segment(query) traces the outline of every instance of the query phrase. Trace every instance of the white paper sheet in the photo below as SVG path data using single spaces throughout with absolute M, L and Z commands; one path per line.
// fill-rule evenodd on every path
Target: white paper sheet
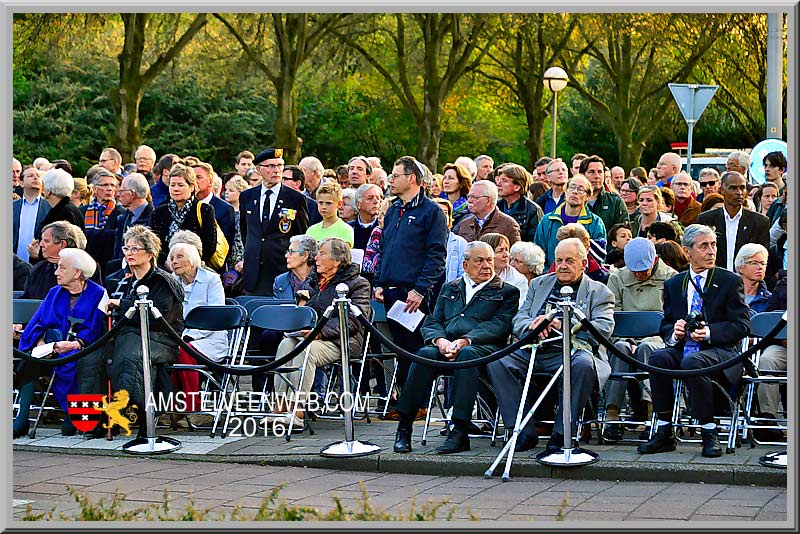
M 351 249 L 351 253 L 352 261 L 354 264 L 358 265 L 360 270 L 362 265 L 365 251 L 362 249 L 357 249 L 353 248 L 355 249 Z
M 54 342 L 40 345 L 34 347 L 31 352 L 31 356 L 35 358 L 43 358 L 49 355 L 53 352 L 54 346 Z
M 400 324 L 405 328 L 412 332 L 415 331 L 418 326 L 425 316 L 425 314 L 418 310 L 412 313 L 408 313 L 404 311 L 406 303 L 398 300 L 390 309 L 387 313 L 387 318 L 392 319 Z

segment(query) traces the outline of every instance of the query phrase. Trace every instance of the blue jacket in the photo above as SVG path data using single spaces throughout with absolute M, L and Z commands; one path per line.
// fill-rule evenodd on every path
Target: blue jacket
M 564 225 L 562 216 L 565 204 L 561 203 L 553 212 L 545 215 L 537 228 L 534 239 L 534 243 L 541 247 L 546 256 L 545 265 L 551 265 L 555 260 L 555 249 L 558 241 L 556 235 L 559 228 Z M 590 211 L 584 205 L 576 223 L 582 224 L 588 232 L 591 240 L 601 240 L 605 245 L 606 235 L 606 230 L 603 221 L 596 215 Z
M 437 204 L 425 197 L 421 192 L 405 205 L 398 198 L 389 208 L 385 216 L 382 237 L 379 247 L 380 260 L 374 279 L 374 286 L 382 288 L 396 286 L 415 290 L 422 295 L 426 295 L 443 276 L 447 251 L 448 229 L 444 214 Z
M 765 282 L 761 281 L 755 296 L 753 298 L 749 303 L 750 315 L 751 317 L 758 313 L 767 311 L 768 306 L 771 296 L 771 292 L 768 290 Z
M 157 207 L 169 199 L 169 188 L 160 180 L 150 187 L 153 207 Z

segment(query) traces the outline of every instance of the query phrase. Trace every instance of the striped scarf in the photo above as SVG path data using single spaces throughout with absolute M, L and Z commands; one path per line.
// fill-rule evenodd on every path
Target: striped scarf
M 103 230 L 110 214 L 114 211 L 116 203 L 114 199 L 111 199 L 106 207 L 98 201 L 96 197 L 88 204 L 85 214 L 84 225 L 86 229 L 96 229 Z

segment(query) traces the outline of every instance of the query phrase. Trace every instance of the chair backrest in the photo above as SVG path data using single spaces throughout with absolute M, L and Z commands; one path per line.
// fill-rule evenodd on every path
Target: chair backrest
M 258 328 L 274 330 L 284 332 L 289 332 L 307 329 L 312 329 L 316 323 L 317 315 L 313 308 L 306 306 L 268 304 L 258 307 L 250 316 L 250 326 Z
M 31 319 L 41 304 L 43 300 L 33 299 L 13 299 L 13 305 L 12 322 L 15 324 L 27 324 Z
M 375 322 L 385 322 L 387 321 L 385 308 L 383 303 L 372 299 L 371 302 L 371 306 L 373 314 L 372 321 Z
M 13 291 L 13 299 L 20 299 L 24 293 L 24 291 L 20 291 L 22 290 L 18 291 Z
M 238 304 L 244 306 L 249 316 L 252 316 L 256 309 L 264 305 L 275 305 L 290 304 L 294 306 L 295 302 L 283 299 L 277 299 L 273 297 L 255 296 L 247 295 L 249 296 L 240 296 L 235 298 Z
M 184 320 L 184 328 L 215 331 L 226 331 L 244 327 L 247 319 L 247 311 L 242 305 L 202 305 L 194 308 L 189 312 Z
M 225 304 L 228 305 L 239 305 L 239 304 L 235 299 L 231 298 L 226 298 L 225 300 Z
M 750 319 L 750 335 L 754 337 L 763 338 L 772 330 L 784 314 L 784 311 L 759 312 Z M 787 340 L 787 326 L 785 326 L 775 337 L 776 340 Z
M 633 338 L 641 338 L 659 335 L 659 330 L 661 322 L 663 318 L 663 313 L 659 311 L 614 311 L 614 317 L 615 327 L 612 335 L 616 337 Z

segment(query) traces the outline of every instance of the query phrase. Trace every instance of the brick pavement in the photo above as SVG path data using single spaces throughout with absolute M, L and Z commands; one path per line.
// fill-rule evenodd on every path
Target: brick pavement
M 742 527 L 742 521 L 757 522 L 752 528 L 787 527 L 787 491 L 785 487 L 763 487 L 706 483 L 605 481 L 518 477 L 504 483 L 498 478 L 382 473 L 267 465 L 239 465 L 227 463 L 178 460 L 165 456 L 155 457 L 109 456 L 47 452 L 41 451 L 14 451 L 14 519 L 21 519 L 28 504 L 34 512 L 55 509 L 57 514 L 77 510 L 75 500 L 66 493 L 65 485 L 69 484 L 94 499 L 109 498 L 117 489 L 126 494 L 125 510 L 162 501 L 164 488 L 168 488 L 173 509 L 182 509 L 193 497 L 196 508 L 229 514 L 239 504 L 245 513 L 253 513 L 273 488 L 286 484 L 279 496 L 290 504 L 308 506 L 324 511 L 333 507 L 332 495 L 340 496 L 345 507 L 355 508 L 361 501 L 361 483 L 366 488 L 375 507 L 397 513 L 407 513 L 413 497 L 418 508 L 426 503 L 449 501 L 440 517 L 453 505 L 457 506 L 456 519 L 467 519 L 472 514 L 497 526 L 499 521 L 527 522 L 542 526 L 558 521 L 559 513 L 567 524 L 585 521 L 629 522 L 632 527 L 639 521 L 655 521 L 659 527 L 682 526 L 710 520 L 721 522 L 719 526 Z

